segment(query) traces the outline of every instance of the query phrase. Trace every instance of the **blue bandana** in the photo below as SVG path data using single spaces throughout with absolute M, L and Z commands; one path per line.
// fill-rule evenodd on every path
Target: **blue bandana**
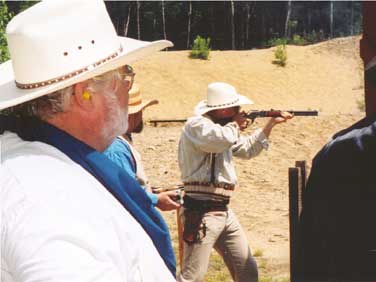
M 66 133 L 46 123 L 34 120 L 26 123 L 21 120 L 10 117 L 0 116 L 0 133 L 7 130 L 17 133 L 24 141 L 39 141 L 50 145 L 60 150 L 75 162 L 80 165 L 97 179 L 123 206 L 138 222 L 149 235 L 160 255 L 171 272 L 175 277 L 176 267 L 176 263 L 168 227 L 158 211 L 153 206 L 150 199 L 145 192 L 140 186 L 138 182 L 104 155 Z

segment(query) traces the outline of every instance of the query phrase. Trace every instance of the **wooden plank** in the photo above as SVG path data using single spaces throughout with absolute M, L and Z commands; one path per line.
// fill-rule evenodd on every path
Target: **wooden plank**
M 181 214 L 181 211 L 179 207 L 176 211 L 177 226 L 178 236 L 178 247 L 179 257 L 180 271 L 182 270 L 183 266 L 184 251 L 183 232 L 183 226 L 180 214 Z
M 298 213 L 299 218 L 300 218 L 302 210 L 304 206 L 304 195 L 306 184 L 306 161 L 304 160 L 302 161 L 296 161 L 295 163 L 295 167 L 299 168 L 299 180 L 298 193 L 298 197 L 299 215 Z
M 374 28 L 376 24 L 376 19 L 375 15 L 376 11 L 376 2 L 370 1 L 362 1 L 363 9 L 363 36 L 360 42 L 360 55 L 363 60 L 365 67 L 375 55 L 376 53 L 376 29 Z M 369 81 L 365 79 L 365 99 L 366 115 L 370 116 L 376 113 L 376 87 Z
M 298 235 L 299 219 L 299 197 L 298 193 L 299 189 L 299 183 L 300 173 L 299 168 L 293 167 L 295 168 L 289 168 L 289 220 L 290 224 L 289 228 L 290 232 L 290 282 L 298 282 L 297 278 L 299 270 L 299 239 Z

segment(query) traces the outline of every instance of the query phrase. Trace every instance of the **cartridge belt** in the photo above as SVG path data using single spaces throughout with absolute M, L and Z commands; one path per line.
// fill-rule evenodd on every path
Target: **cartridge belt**
M 211 186 L 217 188 L 222 188 L 226 190 L 233 190 L 235 189 L 235 185 L 233 184 L 221 182 L 221 183 L 202 182 L 198 181 L 194 181 L 192 182 L 184 182 L 184 186 L 200 186 L 209 187 Z
M 200 211 L 203 213 L 213 211 L 226 211 L 228 210 L 228 206 L 229 200 L 221 201 L 201 200 L 197 200 L 185 195 L 184 198 L 184 208 L 191 210 L 195 210 Z

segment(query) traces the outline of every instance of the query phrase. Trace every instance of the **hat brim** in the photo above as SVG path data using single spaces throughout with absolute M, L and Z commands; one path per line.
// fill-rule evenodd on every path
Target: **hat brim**
M 207 101 L 205 100 L 202 101 L 197 104 L 194 111 L 195 115 L 202 115 L 208 112 L 213 110 L 227 108 L 239 106 L 244 105 L 249 105 L 254 104 L 254 102 L 248 98 L 242 95 L 238 94 L 239 98 L 237 102 L 230 105 L 226 105 L 210 107 L 207 106 Z
M 126 64 L 129 64 L 139 59 L 163 49 L 169 47 L 173 46 L 172 42 L 166 40 L 162 40 L 150 42 L 142 41 L 124 37 L 119 37 L 120 43 L 123 49 L 118 56 L 96 67 L 90 69 L 82 73 L 71 78 L 42 87 L 31 89 L 21 89 L 16 86 L 14 74 L 11 60 L 8 61 L 0 65 L 0 110 L 15 106 L 42 96 L 48 94 L 104 73 L 120 67 Z
M 159 103 L 159 101 L 155 99 L 153 100 L 143 100 L 142 103 L 141 103 L 137 105 L 129 105 L 128 108 L 128 114 L 134 114 L 141 111 L 145 108 Z

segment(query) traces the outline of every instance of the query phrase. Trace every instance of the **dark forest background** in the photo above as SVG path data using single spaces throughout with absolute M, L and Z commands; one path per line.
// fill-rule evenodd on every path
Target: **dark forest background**
M 107 8 L 119 35 L 123 35 L 148 41 L 167 38 L 176 44 L 172 50 L 190 49 L 196 36 L 211 37 L 211 49 L 218 50 L 237 50 L 268 47 L 274 45 L 278 38 L 286 38 L 290 43 L 302 45 L 322 41 L 330 38 L 361 34 L 362 20 L 362 6 L 360 1 L 319 1 L 228 1 L 106 1 Z M 7 54 L 4 50 L 6 43 L 4 35 L 5 26 L 11 17 L 37 2 L 33 1 L 6 1 L 0 0 L 0 47 L 3 51 L 1 55 L 2 59 Z
M 116 28 L 119 34 L 146 40 L 154 40 L 166 38 L 174 42 L 174 49 L 190 49 L 194 39 L 198 34 L 202 37 L 210 37 L 212 49 L 226 50 L 231 49 L 246 49 L 259 48 L 272 45 L 274 39 L 285 37 L 292 39 L 294 35 L 298 35 L 307 43 L 317 42 L 330 38 L 347 36 L 361 33 L 362 19 L 361 2 L 329 1 L 325 2 L 311 1 L 227 1 L 131 1 L 127 2 L 107 1 L 106 5 Z

